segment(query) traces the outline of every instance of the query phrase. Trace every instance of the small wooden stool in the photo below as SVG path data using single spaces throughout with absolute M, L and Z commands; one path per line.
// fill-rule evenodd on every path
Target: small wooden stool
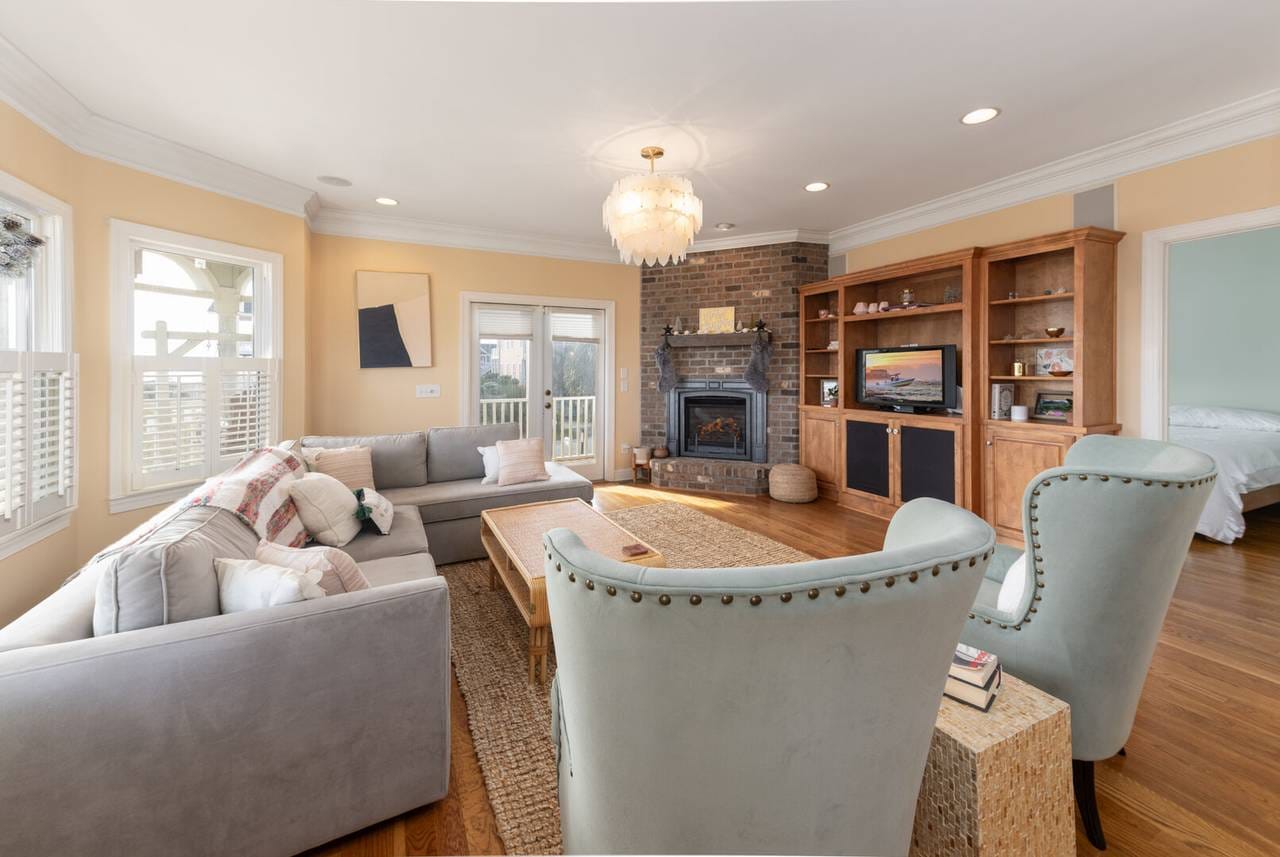
M 769 473 L 769 493 L 773 499 L 793 503 L 805 503 L 814 501 L 818 495 L 816 476 L 812 470 L 804 466 L 796 464 L 778 464 L 771 467 Z

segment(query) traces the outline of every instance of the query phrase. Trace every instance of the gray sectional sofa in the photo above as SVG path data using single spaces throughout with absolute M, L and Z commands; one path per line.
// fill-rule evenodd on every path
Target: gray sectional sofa
M 550 480 L 504 487 L 494 484 L 480 484 L 484 474 L 483 461 L 476 448 L 519 437 L 519 425 L 513 423 L 496 425 L 434 428 L 424 432 L 377 436 L 306 436 L 300 441 L 303 447 L 369 446 L 372 450 L 374 479 L 379 492 L 397 506 L 416 506 L 424 525 L 431 555 L 437 565 L 485 557 L 485 552 L 480 540 L 480 513 L 486 509 L 542 501 L 577 497 L 589 502 L 593 499 L 592 482 L 561 464 L 547 462 Z
M 219 615 L 214 558 L 251 558 L 258 536 L 232 512 L 211 508 L 188 508 L 111 561 L 88 566 L 0 633 L 0 854 L 56 853 L 62 855 L 293 854 L 439 799 L 448 788 L 450 741 L 450 621 L 448 588 L 435 564 L 480 557 L 479 514 L 484 508 L 570 496 L 592 498 L 591 482 L 553 463 L 551 481 L 505 488 L 480 484 L 484 465 L 475 448 L 518 433 L 515 426 L 489 426 L 363 438 L 304 437 L 303 446 L 369 445 L 378 489 L 396 504 L 390 535 L 362 534 L 343 548 L 356 560 L 372 588 L 260 610 Z M 103 633 L 104 588 L 112 593 L 112 631 Z

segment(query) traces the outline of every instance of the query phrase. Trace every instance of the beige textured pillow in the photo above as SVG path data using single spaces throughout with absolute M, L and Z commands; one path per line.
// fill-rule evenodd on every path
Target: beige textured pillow
M 522 440 L 500 441 L 496 443 L 499 462 L 498 485 L 503 486 L 546 480 L 550 479 L 550 475 L 546 470 L 544 462 L 544 446 L 541 438 L 527 438 Z
M 306 530 L 317 542 L 334 547 L 341 547 L 354 539 L 361 529 L 361 523 L 356 517 L 358 503 L 352 490 L 333 477 L 319 472 L 312 472 L 290 483 L 290 495 Z
M 294 569 L 302 572 L 318 571 L 322 574 L 318 584 L 328 596 L 371 588 L 370 584 L 353 559 L 345 552 L 335 548 L 325 546 L 306 548 L 292 548 L 285 545 L 263 541 L 257 546 L 256 559 L 261 562 Z
M 323 448 L 305 448 L 304 456 L 311 471 L 325 474 L 334 477 L 352 490 L 360 488 L 375 488 L 372 467 L 372 456 L 370 447 L 353 446 L 333 449 Z

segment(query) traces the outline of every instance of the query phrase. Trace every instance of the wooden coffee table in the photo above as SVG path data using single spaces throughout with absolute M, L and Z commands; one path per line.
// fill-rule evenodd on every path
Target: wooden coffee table
M 495 590 L 500 578 L 529 627 L 529 682 L 547 679 L 547 656 L 551 635 L 550 620 L 544 574 L 545 555 L 541 538 L 549 530 L 560 527 L 574 531 L 587 547 L 602 555 L 619 561 L 654 567 L 665 567 L 665 561 L 660 553 L 599 513 L 581 499 L 573 498 L 483 510 L 481 538 L 491 563 L 490 587 Z M 624 556 L 622 547 L 634 544 L 642 544 L 648 552 L 635 556 Z

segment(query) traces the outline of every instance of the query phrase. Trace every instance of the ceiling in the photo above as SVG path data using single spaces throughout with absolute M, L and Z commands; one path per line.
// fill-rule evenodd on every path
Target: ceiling
M 215 5 L 164 0 L 47 0 L 0 5 L 0 35 L 96 115 L 318 193 L 324 211 L 387 214 L 372 198 L 397 197 L 394 217 L 468 230 L 538 236 L 608 249 L 599 207 L 613 179 L 645 167 L 637 152 L 647 143 L 666 147 L 662 168 L 687 173 L 705 204 L 704 238 L 723 237 L 710 224 L 732 221 L 737 235 L 801 229 L 824 234 L 1126 138 L 1280 87 L 1280 4 L 1272 0 L 1124 0 L 1077 0 L 1069 6 L 1020 0 L 694 3 L 449 3 L 370 0 L 221 0 Z M 982 105 L 998 105 L 1004 113 L 988 125 L 963 127 L 958 116 Z M 354 186 L 336 189 L 316 182 L 317 175 L 346 176 Z M 832 183 L 826 193 L 805 193 L 802 185 L 817 178 Z

